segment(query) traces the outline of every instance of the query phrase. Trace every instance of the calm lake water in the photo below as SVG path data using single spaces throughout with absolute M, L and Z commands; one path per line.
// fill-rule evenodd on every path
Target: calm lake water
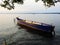
M 60 45 L 60 14 L 0 14 L 0 45 L 4 45 L 3 44 L 4 39 L 6 39 L 7 44 L 16 45 L 20 45 L 18 44 L 25 45 Z M 14 18 L 17 18 L 15 17 L 19 17 L 23 19 L 35 21 L 40 22 L 46 23 L 50 24 L 55 25 L 55 29 L 56 35 L 54 39 L 53 37 L 53 39 L 42 36 L 35 34 L 30 33 L 25 30 L 27 29 L 20 28 L 22 29 L 18 29 L 18 25 L 17 27 L 15 22 L 14 24 Z

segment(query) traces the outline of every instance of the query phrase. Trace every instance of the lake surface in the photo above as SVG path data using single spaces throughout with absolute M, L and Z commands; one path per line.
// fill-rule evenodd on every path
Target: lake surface
M 0 14 L 0 44 L 3 45 L 4 38 L 5 39 L 6 39 L 7 44 L 16 45 L 20 45 L 18 44 L 25 45 L 60 45 L 60 14 Z M 53 38 L 48 38 L 40 35 L 34 34 L 31 33 L 26 31 L 27 30 L 22 28 L 20 29 L 19 30 L 17 25 L 16 27 L 16 21 L 14 24 L 14 18 L 17 18 L 15 17 L 19 17 L 23 19 L 35 21 L 40 22 L 46 23 L 50 24 L 55 25 L 55 30 L 56 34 L 55 38 L 51 39 Z

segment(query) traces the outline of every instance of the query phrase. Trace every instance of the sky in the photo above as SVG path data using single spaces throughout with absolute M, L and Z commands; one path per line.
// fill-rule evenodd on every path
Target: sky
M 15 2 L 15 8 L 11 10 L 9 10 L 6 8 L 0 6 L 0 13 L 60 13 L 60 2 L 56 3 L 55 6 L 47 7 L 43 5 L 45 4 L 41 1 L 38 1 L 36 4 L 35 0 L 24 0 L 24 4 L 23 5 L 19 4 L 16 4 Z M 0 0 L 0 4 L 1 2 L 1 0 Z

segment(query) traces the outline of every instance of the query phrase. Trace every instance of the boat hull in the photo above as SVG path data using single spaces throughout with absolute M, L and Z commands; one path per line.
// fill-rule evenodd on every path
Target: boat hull
M 36 28 L 34 24 L 27 23 L 22 20 L 17 20 L 17 25 L 18 25 L 23 28 L 24 28 L 28 31 L 31 31 L 36 32 L 40 34 L 42 34 L 46 35 L 44 34 L 53 36 L 52 32 L 54 32 L 54 37 L 55 35 L 55 31 L 53 30 L 48 30 L 48 31 L 38 28 Z
M 32 28 L 29 27 L 18 23 L 16 24 L 22 28 L 27 29 L 25 30 L 31 33 L 40 35 L 52 37 L 55 36 L 50 32 L 48 32 L 36 29 Z

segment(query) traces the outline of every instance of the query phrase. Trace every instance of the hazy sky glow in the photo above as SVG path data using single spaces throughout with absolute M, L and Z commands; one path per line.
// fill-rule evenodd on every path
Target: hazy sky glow
M 9 10 L 5 8 L 0 6 L 0 13 L 49 13 L 54 12 L 52 13 L 56 12 L 60 12 L 60 2 L 56 3 L 55 6 L 52 6 L 48 8 L 49 7 L 45 7 L 43 2 L 41 1 L 40 1 L 36 3 L 35 0 L 24 0 L 24 4 L 23 5 L 19 4 L 15 4 L 15 9 Z M 0 0 L 0 2 L 1 2 L 1 1 Z

